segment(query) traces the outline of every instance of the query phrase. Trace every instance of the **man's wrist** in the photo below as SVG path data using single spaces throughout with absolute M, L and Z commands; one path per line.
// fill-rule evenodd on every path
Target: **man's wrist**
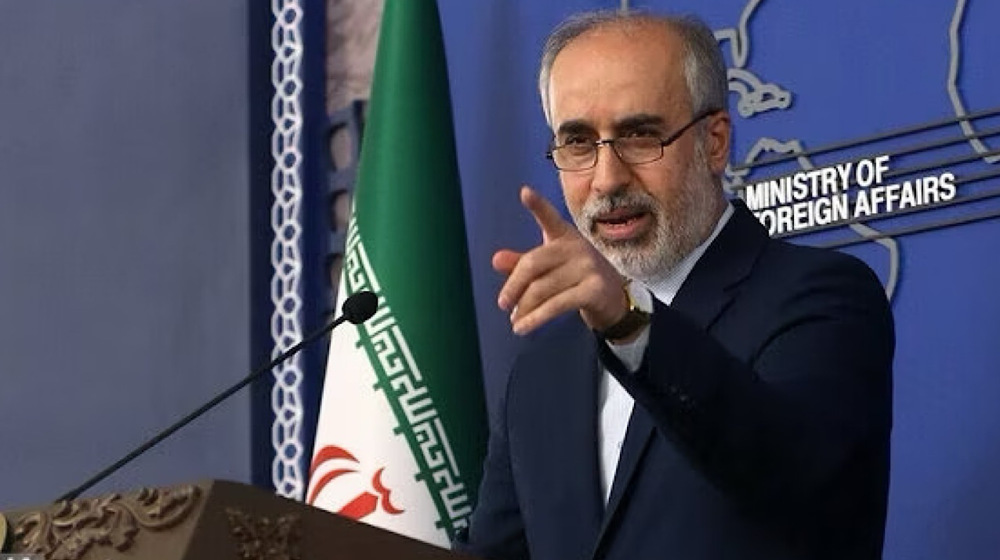
M 635 339 L 651 321 L 652 306 L 640 299 L 647 299 L 633 292 L 633 290 L 645 290 L 642 288 L 634 287 L 630 281 L 623 285 L 624 296 L 626 301 L 627 310 L 625 314 L 619 321 L 607 328 L 597 331 L 598 336 L 610 342 L 625 343 Z M 649 294 L 646 292 L 641 295 Z

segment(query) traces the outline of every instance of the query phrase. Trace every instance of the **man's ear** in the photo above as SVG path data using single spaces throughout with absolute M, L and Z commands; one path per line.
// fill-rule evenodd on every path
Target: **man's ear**
M 722 111 L 708 117 L 706 128 L 706 145 L 708 149 L 707 155 L 710 168 L 715 175 L 721 175 L 729 162 L 731 141 L 731 120 L 728 112 Z

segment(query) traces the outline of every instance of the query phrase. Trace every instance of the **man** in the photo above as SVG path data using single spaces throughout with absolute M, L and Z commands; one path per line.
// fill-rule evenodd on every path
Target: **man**
M 533 336 L 514 366 L 492 435 L 478 502 L 468 533 L 455 544 L 460 549 L 492 559 L 572 560 L 589 558 L 742 559 L 879 559 L 885 522 L 891 412 L 892 317 L 878 280 L 866 266 L 849 256 L 772 241 L 741 202 L 727 202 L 719 179 L 729 156 L 731 132 L 726 106 L 726 70 L 711 31 L 698 20 L 596 12 L 571 19 L 549 37 L 540 74 L 541 99 L 554 135 L 551 153 L 575 227 L 563 221 L 550 203 L 525 186 L 520 200 L 538 221 L 542 244 L 524 253 L 503 249 L 493 256 L 493 267 L 508 276 L 497 303 L 510 313 L 513 331 Z

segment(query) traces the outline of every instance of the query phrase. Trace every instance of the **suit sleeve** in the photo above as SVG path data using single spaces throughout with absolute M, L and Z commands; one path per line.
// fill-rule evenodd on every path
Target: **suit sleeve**
M 884 293 L 870 269 L 854 259 L 841 258 L 801 273 L 767 312 L 768 319 L 754 322 L 753 331 L 742 334 L 754 343 L 748 357 L 736 358 L 725 346 L 679 312 L 656 301 L 645 358 L 637 372 L 629 373 L 603 342 L 599 351 L 602 361 L 654 419 L 662 435 L 670 439 L 715 486 L 755 513 L 791 520 L 805 516 L 848 515 L 873 509 L 856 501 L 879 500 L 863 494 L 885 492 L 884 472 L 888 467 L 888 441 L 891 418 L 891 366 L 894 344 L 892 319 Z
M 478 502 L 470 519 L 469 529 L 459 533 L 451 545 L 454 550 L 492 560 L 526 560 L 530 559 L 511 466 L 507 432 L 507 400 L 505 396 L 491 428 L 488 448 L 483 467 L 483 476 L 478 494 Z

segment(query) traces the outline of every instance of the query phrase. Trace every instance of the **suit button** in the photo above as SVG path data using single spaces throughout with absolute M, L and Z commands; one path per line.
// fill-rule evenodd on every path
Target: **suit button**
M 690 395 L 682 393 L 683 394 L 678 395 L 677 399 L 681 408 L 686 411 L 691 412 L 695 407 L 695 401 Z

